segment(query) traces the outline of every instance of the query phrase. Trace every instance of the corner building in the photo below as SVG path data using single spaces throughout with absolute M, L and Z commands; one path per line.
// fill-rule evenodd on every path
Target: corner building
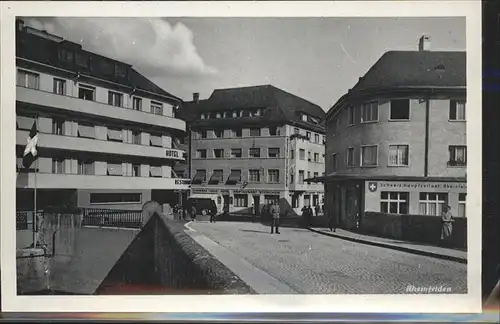
M 173 163 L 184 159 L 182 150 L 172 148 L 173 139 L 185 137 L 185 121 L 176 118 L 176 109 L 182 105 L 181 100 L 158 87 L 128 64 L 84 50 L 81 45 L 24 25 L 19 19 L 16 27 L 16 55 L 17 77 L 16 102 L 16 149 L 18 172 L 22 170 L 21 164 L 23 152 L 31 126 L 36 120 L 39 133 L 38 149 L 39 159 L 31 166 L 39 168 L 36 177 L 37 197 L 37 207 L 65 205 L 80 207 L 130 209 L 139 210 L 146 201 L 154 200 L 162 204 L 170 204 L 176 201 L 180 192 L 189 190 L 188 179 L 183 179 L 172 172 Z M 32 210 L 35 182 L 34 173 L 17 172 L 17 209 Z
M 339 219 L 342 228 L 357 228 L 363 220 L 363 214 L 368 211 L 395 214 L 408 214 L 440 216 L 443 206 L 450 205 L 454 217 L 465 217 L 467 152 L 466 137 L 466 52 L 440 52 L 430 51 L 430 39 L 425 36 L 420 39 L 419 51 L 391 51 L 384 54 L 346 95 L 340 98 L 336 104 L 328 111 L 326 119 L 327 136 L 326 145 L 326 176 L 318 179 L 325 183 L 327 211 Z
M 324 128 L 320 122 L 325 112 L 318 106 L 306 100 L 270 85 L 215 90 L 207 100 L 199 100 L 197 93 L 188 105 L 192 118 L 189 124 L 191 131 L 191 188 L 193 194 L 217 194 L 218 203 L 229 206 L 230 212 L 243 213 L 259 213 L 265 203 L 280 200 L 298 214 L 304 205 L 314 206 L 323 204 L 323 185 L 305 182 L 306 177 L 321 176 L 324 172 Z

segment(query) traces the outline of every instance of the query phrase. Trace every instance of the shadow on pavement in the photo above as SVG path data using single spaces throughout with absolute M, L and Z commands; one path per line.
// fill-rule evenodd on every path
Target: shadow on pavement
M 240 231 L 244 232 L 248 232 L 259 233 L 269 234 L 269 232 L 267 231 L 251 230 L 240 229 Z

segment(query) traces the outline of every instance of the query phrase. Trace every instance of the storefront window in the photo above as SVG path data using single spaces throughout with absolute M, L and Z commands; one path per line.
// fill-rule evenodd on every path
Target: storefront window
M 234 206 L 237 207 L 247 207 L 248 205 L 248 197 L 247 195 L 235 194 L 234 197 Z
M 448 193 L 420 193 L 419 206 L 419 214 L 422 215 L 438 216 L 441 215 L 443 208 L 447 203 L 448 199 Z
M 465 193 L 459 193 L 459 197 L 458 212 L 458 217 L 466 217 L 466 198 L 467 194 Z
M 380 209 L 382 213 L 401 214 L 408 214 L 409 194 L 408 192 L 392 192 L 382 191 L 381 194 L 381 207 Z

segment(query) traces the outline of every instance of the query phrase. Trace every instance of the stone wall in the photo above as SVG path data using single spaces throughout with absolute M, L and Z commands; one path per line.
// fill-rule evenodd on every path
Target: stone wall
M 365 212 L 361 225 L 361 231 L 365 233 L 379 236 L 392 238 L 407 241 L 434 244 L 439 244 L 441 235 L 441 218 L 434 216 L 412 215 L 395 215 L 372 212 Z M 467 249 L 467 218 L 455 218 L 452 234 L 451 246 L 456 248 Z

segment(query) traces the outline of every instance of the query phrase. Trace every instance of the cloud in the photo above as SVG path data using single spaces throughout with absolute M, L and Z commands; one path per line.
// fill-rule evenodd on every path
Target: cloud
M 197 77 L 217 74 L 217 69 L 206 64 L 200 56 L 194 43 L 194 33 L 182 23 L 172 25 L 166 20 L 159 18 L 61 18 L 56 18 L 25 18 L 25 23 L 35 28 L 45 30 L 71 41 L 82 44 L 84 49 L 105 56 L 125 62 L 132 65 L 142 73 L 152 78 L 189 77 Z

